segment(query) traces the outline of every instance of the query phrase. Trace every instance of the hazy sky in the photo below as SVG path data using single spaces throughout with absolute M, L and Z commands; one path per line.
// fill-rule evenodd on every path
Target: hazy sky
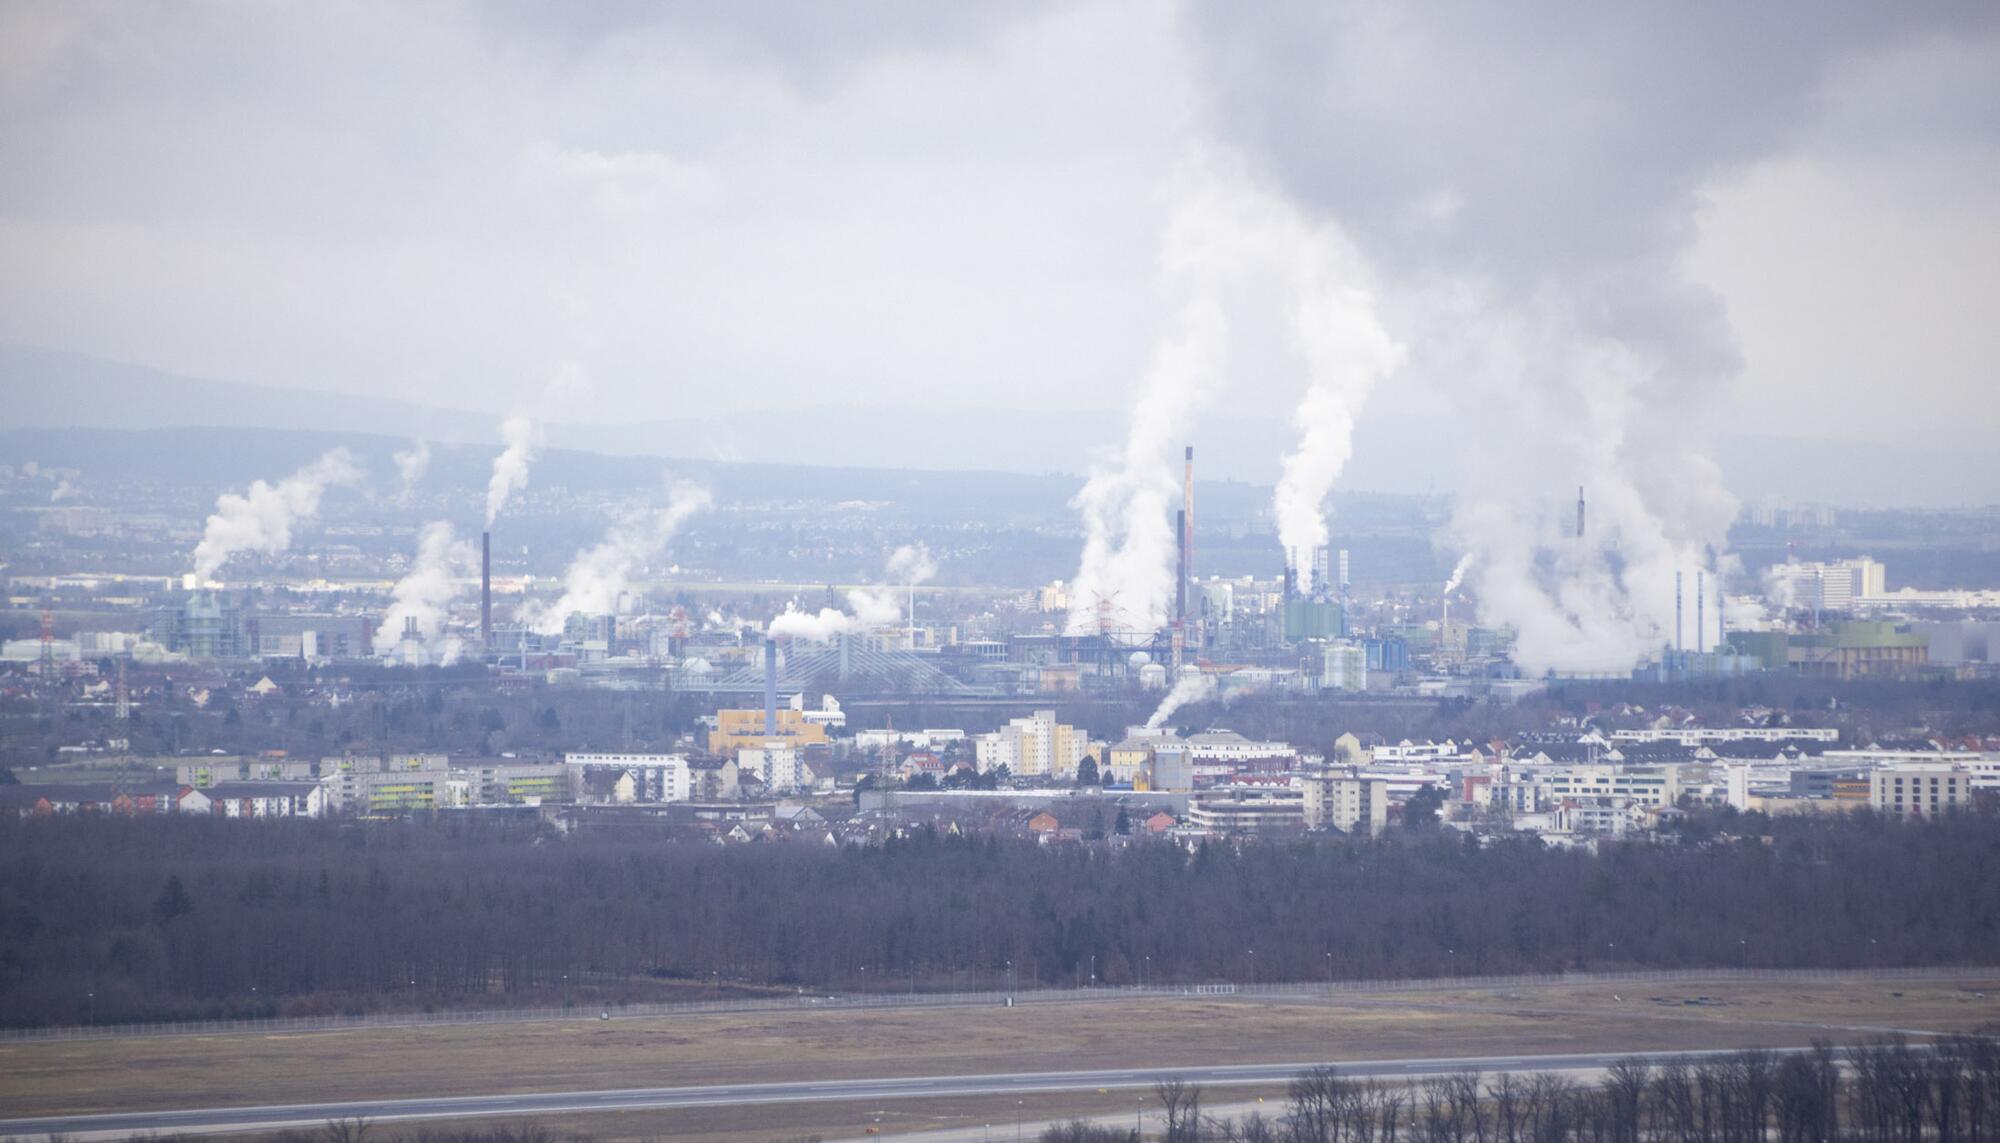
M 392 396 L 501 412 L 537 405 L 567 421 L 681 415 L 802 403 L 1117 408 L 1131 399 L 1166 319 L 1156 270 L 1175 172 L 1193 154 L 1239 157 L 1256 179 L 1349 230 L 1392 294 L 1421 298 L 1470 280 L 1515 308 L 1562 308 L 1562 327 L 1651 346 L 1735 426 L 1802 434 L 1884 429 L 1963 436 L 2000 430 L 2000 194 L 2000 39 L 1984 5 L 1862 5 L 1495 5 L 843 4 L 489 5 L 6 3 L 0 17 L 0 337 L 202 375 Z M 1255 322 L 1233 351 L 1229 399 L 1288 409 L 1301 383 L 1283 349 L 1262 346 Z M 1410 373 L 1376 392 L 1372 415 L 1442 407 L 1461 362 L 1427 359 L 1416 319 Z

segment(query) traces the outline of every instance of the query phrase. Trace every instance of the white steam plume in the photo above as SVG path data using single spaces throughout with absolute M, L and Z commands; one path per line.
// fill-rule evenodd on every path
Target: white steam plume
M 1184 705 L 1209 699 L 1217 693 L 1218 685 L 1212 677 L 1198 671 L 1187 671 L 1182 674 L 1145 724 L 1148 729 L 1157 729 Z
M 853 629 L 855 619 L 835 608 L 822 608 L 816 613 L 801 611 L 794 604 L 788 603 L 786 609 L 771 621 L 767 629 L 767 636 L 771 638 L 802 638 L 825 643 Z
M 887 563 L 887 571 L 894 580 L 905 585 L 913 586 L 927 582 L 937 574 L 937 564 L 925 544 L 920 542 L 913 545 L 903 545 L 896 549 Z
M 427 471 L 431 460 L 431 451 L 427 440 L 416 439 L 408 449 L 396 451 L 392 456 L 398 471 L 399 483 L 399 499 L 407 500 L 415 487 L 423 478 Z
M 402 636 L 407 620 L 415 618 L 417 630 L 426 646 L 436 649 L 451 604 L 478 567 L 478 553 L 470 542 L 458 539 L 450 522 L 436 521 L 426 524 L 419 535 L 417 555 L 409 571 L 393 586 L 391 602 L 378 633 L 378 653 L 389 654 Z
M 1441 596 L 1448 596 L 1461 586 L 1474 561 L 1469 553 L 1460 558 L 1443 588 Z
M 1301 221 L 1296 246 L 1297 331 L 1310 385 L 1292 418 L 1301 435 L 1293 452 L 1285 458 L 1272 505 L 1281 544 L 1293 568 L 1310 568 L 1312 553 L 1329 541 L 1323 505 L 1351 456 L 1355 424 L 1376 383 L 1397 369 L 1407 355 L 1378 319 L 1376 299 L 1357 255 L 1344 237 L 1326 226 L 1310 232 Z
M 564 573 L 564 592 L 553 606 L 539 612 L 532 624 L 542 634 L 558 633 L 571 613 L 611 614 L 620 594 L 627 590 L 634 570 L 663 549 L 691 515 L 710 506 L 712 499 L 708 489 L 688 482 L 675 482 L 669 487 L 666 505 L 617 523 L 600 543 L 579 553 Z
M 504 447 L 493 463 L 487 494 L 486 524 L 491 527 L 513 493 L 527 484 L 529 468 L 542 437 L 539 425 L 529 417 L 516 415 L 502 422 L 501 431 Z
M 1381 275 L 1412 351 L 1408 374 L 1429 381 L 1453 408 L 1464 438 L 1491 442 L 1507 459 L 1468 465 L 1448 537 L 1470 555 L 1482 622 L 1516 629 L 1516 659 L 1529 671 L 1623 672 L 1658 647 L 1673 618 L 1673 572 L 1712 568 L 1736 509 L 1709 451 L 1741 362 L 1721 301 L 1687 275 L 1707 188 L 1791 151 L 1866 70 L 1922 44 L 1968 39 L 1991 30 L 1990 5 L 1816 5 L 1809 21 L 1783 6 L 1723 5 L 1700 9 L 1531 3 L 1501 9 L 1467 0 L 1421 5 L 1234 4 L 1195 0 L 1185 7 L 1188 48 L 1205 88 L 1196 114 L 1315 218 L 1336 220 Z M 1573 537 L 1571 493 L 1582 483 L 1591 502 L 1587 537 Z M 1905 126 L 1948 134 L 1967 129 L 1913 118 Z
M 1198 155 L 1180 170 L 1173 189 L 1178 202 L 1162 245 L 1163 287 L 1176 306 L 1170 332 L 1157 347 L 1121 447 L 1110 463 L 1097 465 L 1072 503 L 1082 517 L 1085 539 L 1077 574 L 1072 581 L 1066 630 L 1073 635 L 1103 630 L 1149 634 L 1163 626 L 1173 594 L 1174 527 L 1169 512 L 1177 496 L 1172 450 L 1223 371 L 1228 324 L 1222 302 L 1251 275 L 1290 262 L 1291 216 L 1272 199 L 1254 189 L 1233 163 Z
M 798 637 L 823 642 L 852 631 L 896 626 L 903 618 L 893 587 L 857 587 L 846 592 L 847 612 L 825 607 L 815 613 L 802 611 L 794 603 L 773 620 L 767 631 L 769 637 Z M 889 559 L 885 568 L 891 576 L 905 586 L 914 586 L 935 576 L 937 566 L 927 547 L 920 544 L 899 546 Z
M 215 512 L 208 517 L 202 538 L 193 553 L 197 581 L 210 581 L 231 555 L 247 550 L 273 555 L 289 548 L 293 524 L 316 513 L 325 490 L 332 485 L 355 485 L 363 476 L 346 449 L 337 447 L 274 485 L 257 479 L 245 494 L 225 493 L 218 497 Z
M 1452 540 L 1475 561 L 1468 575 L 1477 588 L 1480 622 L 1515 630 L 1514 659 L 1532 673 L 1622 674 L 1661 646 L 1673 628 L 1675 572 L 1710 569 L 1737 509 L 1714 464 L 1701 451 L 1684 451 L 1672 432 L 1642 432 L 1637 426 L 1680 425 L 1695 416 L 1662 360 L 1647 351 L 1580 331 L 1561 311 L 1518 315 L 1483 305 L 1454 321 L 1463 357 L 1459 399 L 1466 413 L 1484 424 L 1507 425 L 1513 445 L 1510 464 L 1484 466 L 1460 493 L 1449 527 Z M 1575 506 L 1568 493 L 1581 483 L 1589 500 L 1586 533 L 1575 535 Z

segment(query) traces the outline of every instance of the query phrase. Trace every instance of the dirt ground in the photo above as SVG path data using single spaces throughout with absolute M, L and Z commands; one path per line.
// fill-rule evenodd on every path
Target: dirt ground
M 2000 971 L 1955 979 L 1570 986 L 1336 997 L 1145 999 L 979 1008 L 754 1013 L 303 1033 L 165 1037 L 0 1045 L 0 1115 L 17 1115 L 771 1081 L 1240 1063 L 1795 1045 L 1820 1037 L 1846 1041 L 1876 1033 L 1966 1030 L 2000 1023 Z M 867 1106 L 859 1102 L 568 1117 L 558 1127 L 604 1138 L 775 1140 L 811 1135 L 854 1136 L 875 1125 L 886 1134 L 967 1125 L 1002 1112 L 1010 1135 L 1015 1107 L 964 1098 Z M 1041 1118 L 1130 1106 L 1130 1095 L 1044 1097 Z

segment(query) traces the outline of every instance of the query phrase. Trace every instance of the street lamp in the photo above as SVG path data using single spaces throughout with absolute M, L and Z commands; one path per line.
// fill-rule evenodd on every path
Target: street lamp
M 1330 951 L 1323 954 L 1325 962 L 1327 983 L 1329 994 L 1332 990 L 1333 978 L 1331 958 Z

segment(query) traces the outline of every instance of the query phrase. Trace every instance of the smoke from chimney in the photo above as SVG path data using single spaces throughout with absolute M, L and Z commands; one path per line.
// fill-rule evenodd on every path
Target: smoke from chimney
M 276 555 L 289 547 L 293 525 L 316 514 L 325 489 L 335 485 L 350 486 L 359 482 L 363 475 L 345 448 L 335 448 L 273 486 L 261 480 L 254 481 L 245 494 L 225 493 L 217 498 L 215 512 L 207 518 L 204 533 L 193 554 L 197 582 L 210 581 L 231 555 L 247 550 Z

